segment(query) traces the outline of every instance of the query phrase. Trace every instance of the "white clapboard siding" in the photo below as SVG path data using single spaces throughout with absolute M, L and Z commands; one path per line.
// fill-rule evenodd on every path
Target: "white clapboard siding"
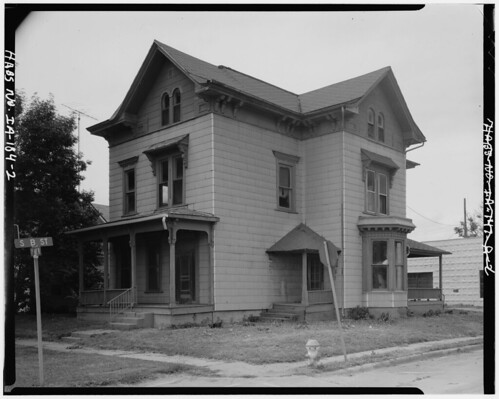
M 123 212 L 123 171 L 118 162 L 135 156 L 139 157 L 136 166 L 136 197 L 138 214 L 147 214 L 157 209 L 157 178 L 153 174 L 150 161 L 143 152 L 153 145 L 169 139 L 180 137 L 189 133 L 188 166 L 185 172 L 186 196 L 186 204 L 198 211 L 213 212 L 213 176 L 212 157 L 213 149 L 210 143 L 211 131 L 211 116 L 207 115 L 194 120 L 189 121 L 137 138 L 133 140 L 110 148 L 110 217 L 111 221 L 120 219 Z
M 393 149 L 350 133 L 345 133 L 343 146 L 344 150 L 345 213 L 344 251 L 346 256 L 344 273 L 345 283 L 345 308 L 353 307 L 361 304 L 362 296 L 362 239 L 359 233 L 357 226 L 359 216 L 364 215 L 365 205 L 365 183 L 362 179 L 362 173 L 361 148 L 391 158 L 399 167 L 394 177 L 392 186 L 389 192 L 389 211 L 391 216 L 405 217 L 405 198 L 406 182 L 405 153 Z
M 251 125 L 239 122 L 220 116 L 214 116 L 215 213 L 221 220 L 216 226 L 215 233 L 216 252 L 215 266 L 216 310 L 259 309 L 268 308 L 275 299 L 275 285 L 280 284 L 281 276 L 276 283 L 270 272 L 269 259 L 265 251 L 301 221 L 301 214 L 276 211 L 276 160 L 272 150 L 294 155 L 300 156 L 298 140 Z M 296 191 L 297 210 L 301 207 L 301 187 L 297 185 Z M 297 182 L 302 180 L 302 158 L 297 166 Z

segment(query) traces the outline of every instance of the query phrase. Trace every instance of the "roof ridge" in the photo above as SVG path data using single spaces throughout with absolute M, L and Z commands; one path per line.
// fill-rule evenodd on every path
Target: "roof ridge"
M 228 69 L 237 73 L 248 77 L 274 87 L 280 90 L 284 91 L 297 97 L 299 96 L 299 95 L 295 93 L 276 85 L 272 83 L 270 83 L 254 76 L 250 75 L 235 69 L 234 68 L 222 65 L 219 65 L 218 68 L 222 67 L 226 69 Z
M 391 70 L 391 66 L 385 66 L 385 67 L 369 72 L 346 79 L 341 80 L 334 83 L 311 90 L 303 93 L 298 96 L 300 97 L 309 94 L 332 86 L 351 81 L 362 78 L 369 75 L 377 73 L 379 73 L 384 70 L 388 71 Z

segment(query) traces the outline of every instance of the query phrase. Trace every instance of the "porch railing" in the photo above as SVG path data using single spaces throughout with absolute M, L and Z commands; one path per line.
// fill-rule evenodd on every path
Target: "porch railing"
M 80 292 L 79 304 L 82 306 L 94 305 L 101 306 L 106 306 L 109 300 L 111 300 L 117 296 L 123 293 L 127 289 L 107 289 L 106 291 L 102 290 L 88 290 Z
M 443 300 L 441 289 L 437 288 L 408 288 L 408 300 L 428 300 L 432 299 L 437 300 Z
M 333 301 L 332 291 L 330 290 L 319 290 L 317 291 L 308 291 L 308 303 L 311 304 L 328 303 L 332 303 Z
M 136 291 L 135 287 L 131 287 L 133 288 L 128 289 L 119 295 L 115 297 L 108 302 L 109 306 L 110 314 L 110 319 L 111 321 L 115 318 L 120 314 L 124 313 L 126 310 L 131 308 L 135 305 L 136 301 Z

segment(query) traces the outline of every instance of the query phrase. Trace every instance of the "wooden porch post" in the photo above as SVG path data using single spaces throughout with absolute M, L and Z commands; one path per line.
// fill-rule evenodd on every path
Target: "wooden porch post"
M 210 304 L 214 304 L 214 231 L 213 226 L 211 226 L 209 232 L 208 236 L 209 256 L 209 296 Z
M 441 298 L 443 298 L 443 288 L 442 284 L 443 280 L 442 271 L 442 254 L 440 254 L 439 257 L 439 286 L 441 293 L 440 292 Z
M 135 237 L 136 239 L 136 234 L 134 231 L 130 231 L 130 241 L 129 241 L 131 249 L 131 288 L 133 288 L 135 295 L 136 285 L 136 242 Z
M 104 305 L 107 304 L 107 300 L 108 278 L 108 270 L 109 266 L 108 257 L 108 241 L 107 237 L 104 237 L 102 241 L 103 243 L 103 255 L 104 259 L 103 270 L 104 275 L 103 278 L 103 286 L 104 284 L 103 291 L 104 300 L 103 298 Z
M 81 299 L 82 292 L 84 291 L 84 258 L 83 247 L 83 243 L 80 239 L 78 242 L 78 249 L 79 269 L 79 293 Z
M 305 250 L 302 254 L 302 304 L 306 306 L 308 305 L 308 300 L 307 279 L 307 253 Z
M 169 244 L 169 267 L 170 271 L 169 276 L 169 298 L 170 308 L 176 304 L 175 275 L 175 254 L 176 232 L 177 234 L 176 228 L 174 224 L 169 224 L 168 230 L 169 234 L 168 238 Z

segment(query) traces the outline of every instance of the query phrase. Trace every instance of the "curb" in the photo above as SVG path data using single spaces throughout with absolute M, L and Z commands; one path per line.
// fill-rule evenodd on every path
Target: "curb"
M 396 357 L 394 358 L 366 364 L 358 366 L 349 367 L 336 370 L 334 371 L 338 373 L 343 373 L 359 371 L 365 371 L 390 366 L 407 363 L 420 360 L 444 356 L 456 353 L 461 353 L 470 352 L 476 350 L 483 349 L 483 343 L 470 343 L 472 344 L 456 347 L 443 349 L 433 350 L 414 354 L 410 354 L 402 357 Z

